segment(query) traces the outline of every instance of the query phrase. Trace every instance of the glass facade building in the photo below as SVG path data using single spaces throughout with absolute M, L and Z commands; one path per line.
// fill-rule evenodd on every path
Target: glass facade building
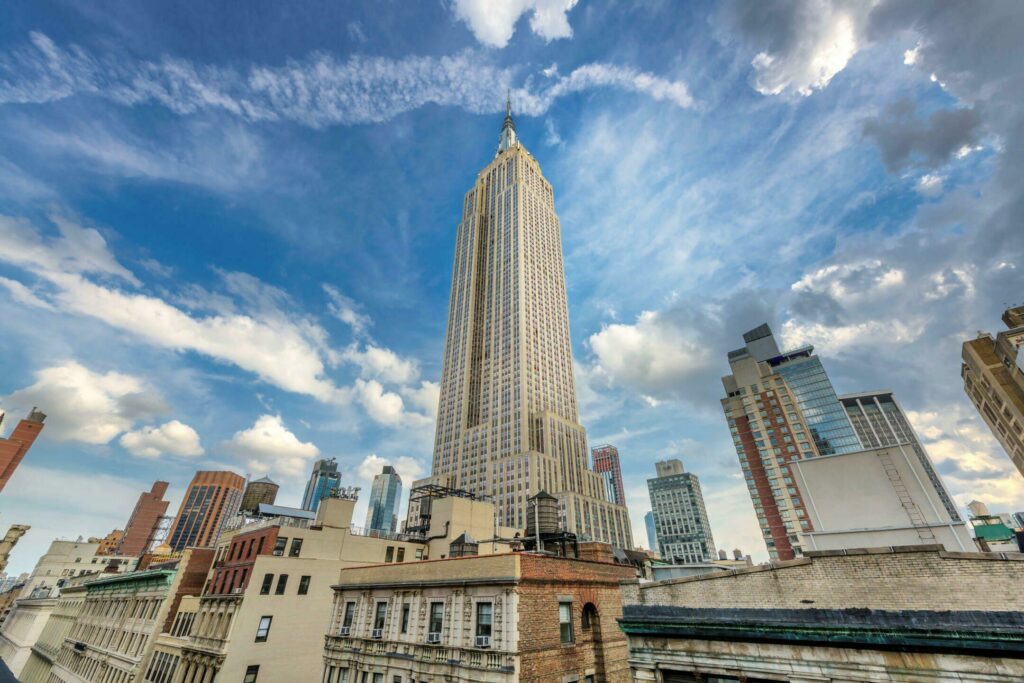
M 401 478 L 392 466 L 384 466 L 381 474 L 376 475 L 373 481 L 367 514 L 366 525 L 367 530 L 390 532 L 396 531 L 402 488 Z
M 319 460 L 314 466 L 310 479 L 305 490 L 302 508 L 314 512 L 318 509 L 319 503 L 324 498 L 331 497 L 340 486 L 340 475 L 335 458 Z
M 655 528 L 654 511 L 650 511 L 645 514 L 644 519 L 648 543 L 648 549 L 656 551 L 658 549 L 657 536 Z

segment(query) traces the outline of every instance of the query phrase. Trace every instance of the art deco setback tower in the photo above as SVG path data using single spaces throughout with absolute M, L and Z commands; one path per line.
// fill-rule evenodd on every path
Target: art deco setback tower
M 528 498 L 543 489 L 559 498 L 565 530 L 624 547 L 633 547 L 626 508 L 607 501 L 601 476 L 589 469 L 585 432 L 578 419 L 559 219 L 555 211 L 553 190 L 536 161 L 518 140 L 508 105 L 495 159 L 478 174 L 475 184 L 464 197 L 463 214 L 457 233 L 431 480 L 494 498 L 498 523 L 525 528 Z

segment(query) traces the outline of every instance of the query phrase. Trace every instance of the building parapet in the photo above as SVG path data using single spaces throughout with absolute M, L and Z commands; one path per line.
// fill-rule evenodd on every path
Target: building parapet
M 423 644 L 416 644 L 393 641 L 326 635 L 325 640 L 325 648 L 327 652 L 336 655 L 365 656 L 385 656 L 409 659 L 424 663 L 434 663 L 503 672 L 513 672 L 515 668 L 515 656 L 509 653 L 490 650 Z

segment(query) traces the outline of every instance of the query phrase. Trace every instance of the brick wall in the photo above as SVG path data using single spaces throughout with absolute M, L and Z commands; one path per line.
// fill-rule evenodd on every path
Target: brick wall
M 937 550 L 935 546 L 916 546 L 903 548 L 812 552 L 808 557 L 721 575 L 677 579 L 640 585 L 634 582 L 624 584 L 622 600 L 626 604 L 670 605 L 686 607 L 783 608 L 865 608 L 895 610 L 960 610 L 1011 611 L 1024 609 L 1024 555 L 1013 553 L 959 553 Z
M 582 683 L 587 672 L 596 674 L 596 680 L 618 683 L 630 680 L 627 640 L 615 621 L 621 616 L 620 582 L 636 575 L 632 567 L 605 563 L 562 559 L 522 553 L 519 595 L 519 646 L 521 670 L 519 680 L 525 683 L 556 683 L 577 678 Z M 562 645 L 559 626 L 559 602 L 565 598 L 571 598 L 574 641 L 572 645 Z M 582 619 L 583 609 L 588 603 L 596 607 L 597 615 L 588 629 L 583 628 Z

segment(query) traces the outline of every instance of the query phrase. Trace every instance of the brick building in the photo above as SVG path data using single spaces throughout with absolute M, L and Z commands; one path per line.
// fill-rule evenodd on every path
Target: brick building
M 626 640 L 615 621 L 621 612 L 619 582 L 635 575 L 633 567 L 611 564 L 611 546 L 590 543 L 580 554 L 601 560 L 568 558 L 528 553 L 459 557 L 400 566 L 382 565 L 343 570 L 335 590 L 334 610 L 324 652 L 324 681 L 331 683 L 408 683 L 432 680 L 472 683 L 628 681 Z
M 155 481 L 150 491 L 141 493 L 128 521 L 118 547 L 117 554 L 129 556 L 139 556 L 147 550 L 155 539 L 161 521 L 166 513 L 169 502 L 163 498 L 169 485 L 166 481 Z
M 26 418 L 22 419 L 15 427 L 7 439 L 0 438 L 0 491 L 2 491 L 18 466 L 41 432 L 46 415 L 34 407 Z M 0 410 L 0 426 L 2 426 L 4 415 Z
M 922 681 L 1010 682 L 1024 680 L 1024 600 L 1019 588 L 1024 580 L 1024 554 L 947 552 L 940 546 L 919 546 L 807 552 L 805 557 L 722 574 L 624 585 L 622 628 L 628 636 L 633 680 L 666 683 L 847 681 L 908 683 Z
M 224 471 L 197 471 L 194 476 L 184 496 L 167 538 L 167 544 L 175 551 L 180 551 L 188 547 L 215 547 L 224 524 L 238 513 L 245 484 L 244 478 L 232 472 Z
M 626 506 L 624 487 L 621 470 L 619 450 L 613 445 L 605 444 L 591 448 L 593 471 L 604 474 L 609 472 L 614 496 L 613 502 L 619 505 Z

